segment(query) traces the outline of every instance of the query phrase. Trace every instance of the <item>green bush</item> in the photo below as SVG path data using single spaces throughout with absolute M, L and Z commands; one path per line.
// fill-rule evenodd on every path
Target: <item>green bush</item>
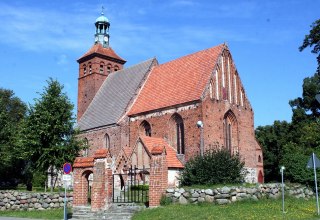
M 140 190 L 144 191 L 149 190 L 149 185 L 133 185 L 132 187 L 131 185 L 131 190 Z
M 188 186 L 198 184 L 198 185 L 205 184 L 215 184 L 238 183 L 243 182 L 244 177 L 243 172 L 244 162 L 241 161 L 238 155 L 231 155 L 230 152 L 225 149 L 216 149 L 205 152 L 204 157 L 196 156 L 188 161 L 185 165 L 185 169 L 182 171 L 180 179 L 182 186 Z

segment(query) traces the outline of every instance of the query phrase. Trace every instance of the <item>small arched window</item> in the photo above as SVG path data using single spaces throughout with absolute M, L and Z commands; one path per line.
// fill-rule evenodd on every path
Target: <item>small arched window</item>
M 84 144 L 83 157 L 88 157 L 89 146 L 88 139 L 86 138 L 84 138 L 83 143 Z
M 87 70 L 86 68 L 87 68 L 85 64 L 83 66 L 83 75 L 86 75 L 87 71 L 86 73 Z
M 89 62 L 88 66 L 89 64 L 89 74 L 93 73 L 92 72 L 92 64 Z
M 261 163 L 262 161 L 261 155 L 259 155 L 258 158 L 258 162 Z
M 100 74 L 103 74 L 104 72 L 104 63 L 102 62 L 100 62 L 100 66 L 99 70 Z
M 118 71 L 119 69 L 120 68 L 116 65 L 114 68 L 114 71 Z
M 141 134 L 151 137 L 151 128 L 150 124 L 146 121 L 144 120 L 140 125 L 140 129 L 139 129 Z
M 105 134 L 105 147 L 108 149 L 110 149 L 110 138 L 108 134 Z
M 108 64 L 107 67 L 107 72 L 108 74 L 111 73 L 111 68 L 112 68 L 111 64 Z

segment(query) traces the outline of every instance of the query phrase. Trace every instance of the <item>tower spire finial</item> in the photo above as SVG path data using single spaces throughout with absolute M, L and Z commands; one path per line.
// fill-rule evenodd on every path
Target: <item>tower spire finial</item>
M 104 6 L 102 4 L 101 11 L 101 15 L 104 15 Z

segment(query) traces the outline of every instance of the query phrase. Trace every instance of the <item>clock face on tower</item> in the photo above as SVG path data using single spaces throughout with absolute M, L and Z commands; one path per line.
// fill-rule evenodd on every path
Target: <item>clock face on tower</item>
M 105 43 L 106 42 L 108 42 L 108 37 L 106 35 L 104 38 Z
M 96 35 L 95 40 L 96 43 L 98 41 L 98 37 Z

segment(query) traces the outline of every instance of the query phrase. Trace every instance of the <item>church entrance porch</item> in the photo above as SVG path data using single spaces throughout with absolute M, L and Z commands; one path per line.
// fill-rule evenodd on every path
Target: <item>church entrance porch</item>
M 149 171 L 146 169 L 139 169 L 135 166 L 131 166 L 131 167 L 123 172 L 124 173 L 113 174 L 113 203 L 140 203 L 144 204 L 148 207 L 149 197 Z

